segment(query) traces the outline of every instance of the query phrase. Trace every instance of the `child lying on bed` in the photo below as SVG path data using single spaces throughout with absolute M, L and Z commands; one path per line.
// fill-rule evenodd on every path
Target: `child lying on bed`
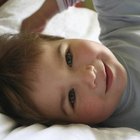
M 60 37 L 56 37 L 41 35 L 37 33 L 23 33 L 15 35 L 4 35 L 0 37 L 0 52 L 2 52 L 0 55 L 0 103 L 3 109 L 3 112 L 10 116 L 20 123 L 23 124 L 30 124 L 38 122 L 46 124 L 63 123 L 83 123 L 93 125 L 98 124 L 99 126 L 116 127 L 131 127 L 140 130 L 140 112 L 139 108 L 140 104 L 140 97 L 139 93 L 140 89 L 139 83 L 140 79 L 140 50 L 139 46 L 140 42 L 140 35 L 139 31 L 140 27 L 140 19 L 139 15 L 140 11 L 138 0 L 127 0 L 123 1 L 109 0 L 94 0 L 94 4 L 99 15 L 99 20 L 101 28 L 101 34 L 100 39 L 104 45 L 91 41 L 75 39 L 64 39 Z M 46 12 L 44 6 L 47 2 L 52 2 L 51 8 L 55 7 L 49 17 L 44 23 L 58 11 L 60 4 L 58 4 L 52 0 L 44 3 L 42 13 Z M 41 24 L 37 27 L 33 28 L 29 31 L 33 30 L 45 24 Z M 28 18 L 28 23 L 30 23 L 30 18 Z M 21 28 L 25 31 L 25 26 Z M 22 23 L 25 25 L 26 22 Z

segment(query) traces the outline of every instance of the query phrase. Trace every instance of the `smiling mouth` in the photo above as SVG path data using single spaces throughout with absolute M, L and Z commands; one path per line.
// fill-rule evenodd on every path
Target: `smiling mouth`
M 105 92 L 107 93 L 109 90 L 112 84 L 113 75 L 111 69 L 106 65 L 105 65 L 106 79 L 106 88 Z

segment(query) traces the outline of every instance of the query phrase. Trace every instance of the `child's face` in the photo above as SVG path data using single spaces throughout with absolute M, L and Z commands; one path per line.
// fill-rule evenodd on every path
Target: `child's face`
M 39 67 L 38 73 L 38 77 L 37 81 L 35 85 L 35 92 L 30 95 L 31 100 L 32 100 L 39 112 L 47 118 L 51 118 L 55 120 L 59 120 L 63 121 L 83 123 L 97 123 L 102 121 L 110 116 L 115 109 L 123 93 L 127 80 L 126 76 L 126 72 L 122 66 L 115 57 L 109 49 L 97 43 L 83 40 L 60 40 L 50 42 L 43 45 L 44 49 L 44 53 Z

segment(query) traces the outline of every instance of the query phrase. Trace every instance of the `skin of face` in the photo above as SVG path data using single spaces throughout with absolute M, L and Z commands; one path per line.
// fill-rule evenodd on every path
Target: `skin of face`
M 109 117 L 113 112 L 116 108 L 124 91 L 125 87 L 127 83 L 127 79 L 126 72 L 124 68 L 118 61 L 111 51 L 106 47 L 98 43 L 86 40 L 74 39 L 63 39 L 55 41 L 45 42 L 42 45 L 44 52 L 42 55 L 37 73 L 37 80 L 34 85 L 35 89 L 34 93 L 30 93 L 30 98 L 40 114 L 45 118 L 65 122 L 92 124 L 101 122 Z

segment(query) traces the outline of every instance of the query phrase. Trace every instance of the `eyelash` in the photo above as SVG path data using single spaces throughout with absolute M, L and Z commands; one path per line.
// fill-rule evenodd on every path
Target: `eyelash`
M 74 107 L 76 100 L 76 96 L 74 88 L 73 88 L 69 91 L 68 95 L 68 99 L 72 108 L 74 108 Z M 68 49 L 66 52 L 66 55 L 65 56 L 66 62 L 69 67 L 72 67 L 73 61 L 73 56 L 69 48 Z
M 66 62 L 69 67 L 72 67 L 73 61 L 73 56 L 69 48 L 68 49 L 66 52 L 66 55 L 65 56 Z
M 71 105 L 73 109 L 75 104 L 76 98 L 76 96 L 74 88 L 70 90 L 68 95 L 70 104 L 71 104 Z

